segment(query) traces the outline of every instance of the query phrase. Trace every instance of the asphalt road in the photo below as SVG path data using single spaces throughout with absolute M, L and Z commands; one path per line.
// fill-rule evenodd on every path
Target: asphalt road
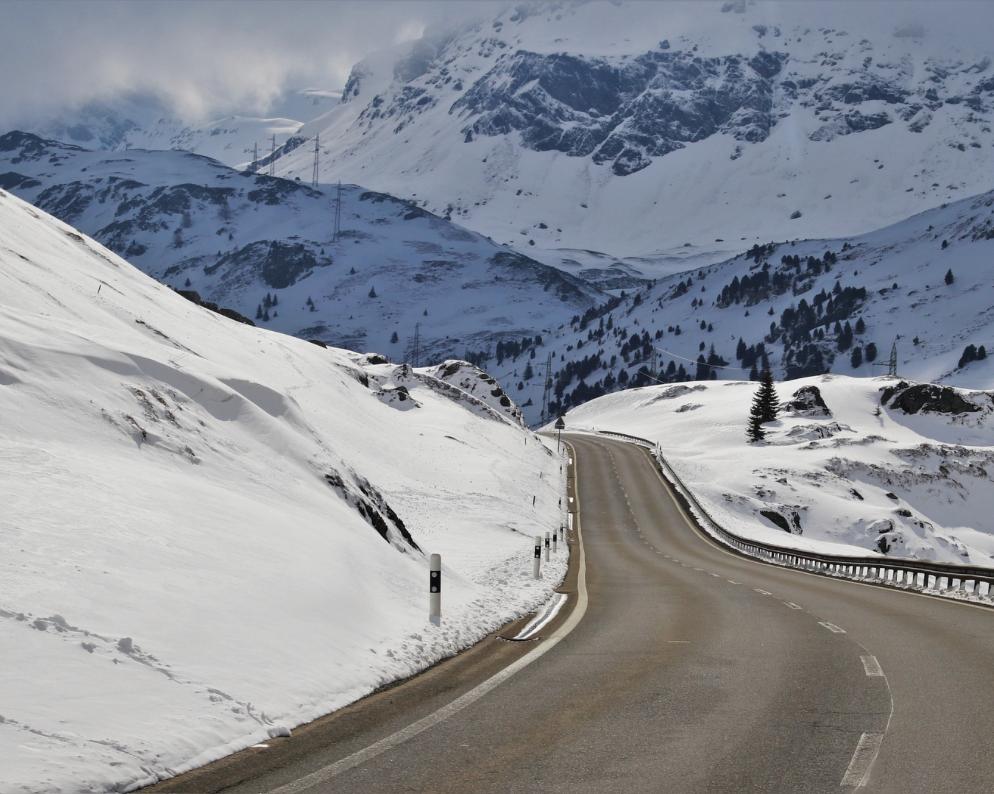
M 508 643 L 491 637 L 461 656 L 258 750 L 250 750 L 157 787 L 155 791 L 303 792 L 833 792 L 862 784 L 871 792 L 994 792 L 994 610 L 768 566 L 737 557 L 707 540 L 691 527 L 643 449 L 617 441 L 573 434 L 577 463 L 575 483 L 585 566 L 574 565 L 563 589 L 571 593 L 570 608 L 533 643 Z M 575 606 L 585 583 L 586 611 Z

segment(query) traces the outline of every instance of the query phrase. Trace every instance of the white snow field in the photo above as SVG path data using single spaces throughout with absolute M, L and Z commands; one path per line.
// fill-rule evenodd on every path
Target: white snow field
M 757 385 L 747 381 L 726 381 L 646 387 L 607 395 L 570 411 L 565 418 L 569 429 L 600 429 L 630 434 L 660 442 L 664 457 L 715 520 L 729 530 L 748 537 L 793 548 L 843 554 L 885 553 L 892 556 L 984 565 L 994 565 L 994 403 L 991 393 L 908 383 L 885 377 L 867 379 L 827 375 L 776 384 L 781 403 L 790 403 L 801 388 L 800 403 L 782 412 L 777 422 L 767 424 L 767 441 L 749 445 L 745 435 L 747 414 Z M 817 388 L 829 413 L 820 410 L 811 396 L 811 387 Z M 780 516 L 772 521 L 760 511 Z M 774 521 L 790 526 L 789 534 Z M 899 387 L 892 396 L 882 390 Z
M 240 324 L 186 301 L 78 232 L 0 190 L 0 649 L 0 792 L 129 790 L 220 757 L 354 701 L 384 683 L 414 673 L 545 602 L 566 569 L 562 553 L 539 583 L 531 579 L 532 536 L 559 526 L 562 478 L 560 459 L 488 391 L 489 403 L 429 374 Z M 443 554 L 443 622 L 437 629 L 427 621 L 427 553 Z

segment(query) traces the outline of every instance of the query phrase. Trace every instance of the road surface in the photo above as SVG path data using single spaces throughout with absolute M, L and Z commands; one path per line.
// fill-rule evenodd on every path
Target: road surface
M 491 637 L 467 653 L 261 749 L 250 750 L 157 787 L 154 791 L 317 792 L 835 792 L 862 785 L 871 792 L 982 792 L 994 786 L 994 610 L 773 567 L 737 557 L 700 536 L 685 517 L 644 450 L 617 440 L 571 434 L 577 465 L 571 487 L 578 504 L 585 565 L 574 565 L 565 585 L 571 608 L 534 643 L 510 643 Z M 575 610 L 583 583 L 586 591 L 586 610 Z

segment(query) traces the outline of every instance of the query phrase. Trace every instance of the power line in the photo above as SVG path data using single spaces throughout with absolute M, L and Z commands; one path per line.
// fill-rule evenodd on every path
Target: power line
M 653 350 L 696 365 L 701 362 L 695 359 L 692 359 L 676 354 L 671 351 L 661 348 L 655 348 L 654 346 Z M 712 369 L 719 369 L 749 372 L 751 368 L 738 367 L 725 365 L 707 364 L 708 367 Z

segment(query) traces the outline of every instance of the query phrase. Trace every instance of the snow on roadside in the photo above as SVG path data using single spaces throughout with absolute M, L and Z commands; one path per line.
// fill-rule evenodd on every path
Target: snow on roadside
M 744 426 L 756 385 L 748 382 L 708 382 L 646 387 L 607 395 L 568 412 L 567 428 L 623 432 L 659 442 L 670 465 L 719 524 L 746 537 L 790 547 L 826 553 L 865 555 L 869 553 L 979 565 L 994 565 L 994 403 L 989 393 L 899 382 L 886 378 L 865 379 L 828 375 L 776 384 L 781 404 L 789 404 L 776 422 L 766 425 L 768 436 L 763 444 L 747 444 Z M 822 409 L 813 397 L 815 390 L 826 408 Z
M 566 570 L 561 554 L 542 582 L 531 581 L 531 537 L 559 525 L 562 463 L 533 433 L 472 395 L 423 373 L 238 324 L 189 303 L 69 227 L 0 190 L 0 484 L 6 505 L 0 516 L 0 791 L 35 792 L 128 789 L 197 766 L 335 709 L 473 643 L 498 626 L 543 604 Z M 443 554 L 443 623 L 436 629 L 427 620 L 427 559 L 429 551 Z

